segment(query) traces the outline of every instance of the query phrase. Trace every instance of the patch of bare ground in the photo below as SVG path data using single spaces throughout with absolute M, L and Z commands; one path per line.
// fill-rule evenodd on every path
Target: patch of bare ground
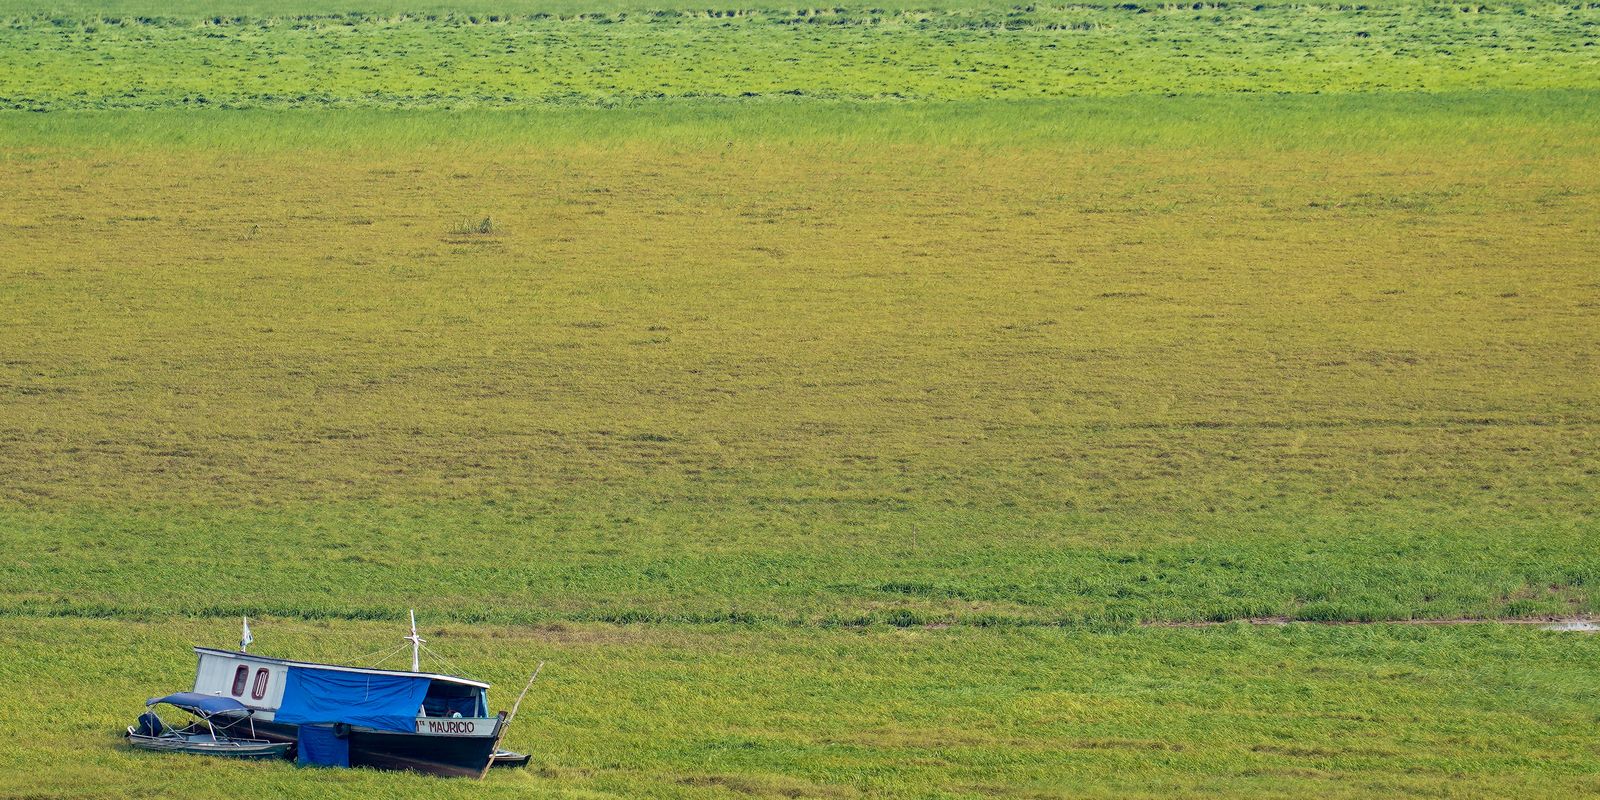
M 654 643 L 692 640 L 700 634 L 675 630 L 657 626 L 590 624 L 571 624 L 560 622 L 551 622 L 532 625 L 481 629 L 473 626 L 452 626 L 435 630 L 436 636 L 469 639 L 497 639 L 530 640 L 553 645 L 592 645 Z
M 1151 740 L 1119 739 L 1079 739 L 1066 742 L 1062 745 L 1068 749 L 1107 750 L 1141 750 L 1178 752 L 1184 750 L 1184 745 L 1180 743 Z
M 682 785 L 694 787 L 719 787 L 738 794 L 756 797 L 808 798 L 813 797 L 840 798 L 857 796 L 858 793 L 847 787 L 775 780 L 771 778 L 735 775 L 692 775 L 679 778 L 676 782 Z
M 963 787 L 963 791 L 988 797 L 997 797 L 1020 798 L 1024 800 L 1053 800 L 1064 796 L 1060 794 L 1043 792 L 1037 790 L 1005 785 L 991 784 L 973 784 Z

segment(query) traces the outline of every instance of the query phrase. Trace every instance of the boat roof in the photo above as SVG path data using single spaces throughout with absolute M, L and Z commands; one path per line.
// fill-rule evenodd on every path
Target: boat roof
M 403 670 L 393 670 L 336 665 L 271 657 L 245 652 L 196 646 L 192 649 L 199 654 L 210 654 L 250 660 L 250 661 L 364 674 L 389 675 L 428 678 L 434 680 L 486 689 L 490 687 L 489 683 L 451 675 Z
M 232 698 L 193 692 L 180 692 L 161 697 L 150 698 L 145 705 L 150 706 L 162 703 L 169 704 L 202 717 L 225 712 L 252 711 L 249 707 Z

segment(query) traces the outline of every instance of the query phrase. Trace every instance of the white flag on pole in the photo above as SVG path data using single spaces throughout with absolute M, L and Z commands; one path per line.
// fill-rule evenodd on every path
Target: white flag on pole
M 240 647 L 241 652 L 247 651 L 249 645 L 253 643 L 253 639 L 247 617 L 244 617 Z

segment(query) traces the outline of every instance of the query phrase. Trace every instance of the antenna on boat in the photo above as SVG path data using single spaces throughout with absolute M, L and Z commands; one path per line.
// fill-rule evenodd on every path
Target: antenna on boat
M 248 618 L 246 615 L 243 619 L 242 633 L 240 643 L 240 652 L 247 652 L 248 647 L 253 641 L 253 637 L 248 622 Z
M 410 610 L 410 623 L 411 631 L 409 636 L 404 637 L 407 641 L 411 642 L 413 654 L 411 671 L 416 672 L 420 671 L 420 667 L 419 658 L 421 646 L 425 640 L 418 636 L 416 628 L 414 609 Z

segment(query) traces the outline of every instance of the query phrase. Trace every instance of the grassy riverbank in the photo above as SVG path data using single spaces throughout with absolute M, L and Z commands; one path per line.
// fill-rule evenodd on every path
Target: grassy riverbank
M 230 622 L 131 622 L 3 619 L 0 634 L 8 641 L 0 699 L 29 713 L 6 715 L 0 730 L 17 743 L 0 756 L 0 795 L 46 798 L 118 798 L 158 791 L 185 796 L 226 795 L 245 785 L 265 796 L 359 797 L 392 792 L 427 798 L 518 796 L 1063 797 L 1195 796 L 1356 797 L 1411 795 L 1570 797 L 1600 792 L 1592 731 L 1597 699 L 1590 678 L 1600 639 L 1511 628 L 1425 629 L 1403 627 L 1157 630 L 1104 634 L 1065 630 L 820 630 L 713 626 L 571 626 L 508 629 L 490 626 L 430 628 L 424 635 L 462 669 L 497 681 L 490 702 L 508 707 L 533 662 L 549 662 L 510 733 L 510 745 L 536 754 L 527 771 L 497 771 L 484 784 L 367 772 L 339 773 L 134 752 L 115 737 L 145 696 L 185 685 L 191 677 L 190 643 L 225 645 L 235 632 Z M 256 625 L 260 652 L 333 658 L 389 646 L 396 626 L 355 623 L 319 625 L 267 620 Z

